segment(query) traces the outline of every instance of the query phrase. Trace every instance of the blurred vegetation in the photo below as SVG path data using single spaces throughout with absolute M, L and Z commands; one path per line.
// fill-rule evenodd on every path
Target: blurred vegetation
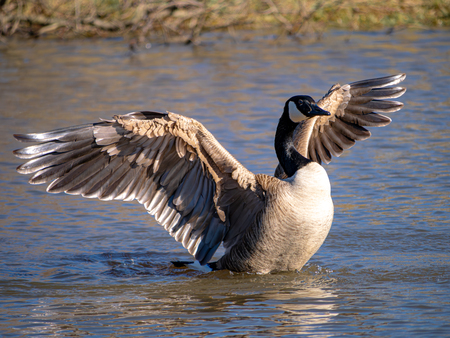
M 0 35 L 5 36 L 18 35 L 24 37 L 48 36 L 66 38 L 70 37 L 125 36 L 140 42 L 156 39 L 160 39 L 166 42 L 197 42 L 203 32 L 227 30 L 234 34 L 240 29 L 276 29 L 276 33 L 299 36 L 311 33 L 320 33 L 331 28 L 354 30 L 370 30 L 411 28 L 448 27 L 450 23 L 450 0 L 263 0 L 132 0 L 0 0 Z

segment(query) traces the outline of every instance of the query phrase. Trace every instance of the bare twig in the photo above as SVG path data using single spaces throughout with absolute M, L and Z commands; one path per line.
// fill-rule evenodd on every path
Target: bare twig
M 290 34 L 292 33 L 293 26 L 292 25 L 280 12 L 278 8 L 272 0 L 262 0 L 269 6 L 270 10 L 270 14 L 271 14 L 279 21 L 284 25 L 286 31 Z
M 344 1 L 345 0 L 336 0 L 332 2 L 326 1 L 327 0 L 322 0 L 318 2 L 317 2 L 312 10 L 308 12 L 301 16 L 301 17 L 293 27 L 292 32 L 294 35 L 298 33 L 303 27 L 307 22 L 313 18 L 314 14 L 318 12 L 320 10 L 326 7 L 328 7 L 332 8 L 341 6 Z
M 80 0 L 75 0 L 75 27 L 78 32 L 80 29 Z
M 20 22 L 20 17 L 22 14 L 23 8 L 23 4 L 22 0 L 19 0 L 18 3 L 18 15 L 13 25 L 12 26 L 11 30 L 10 35 L 13 35 L 19 26 Z

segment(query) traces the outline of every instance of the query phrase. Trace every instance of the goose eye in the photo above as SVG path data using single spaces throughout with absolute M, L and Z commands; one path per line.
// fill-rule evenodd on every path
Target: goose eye
M 303 105 L 303 100 L 299 99 L 298 102 L 298 103 L 300 106 Z

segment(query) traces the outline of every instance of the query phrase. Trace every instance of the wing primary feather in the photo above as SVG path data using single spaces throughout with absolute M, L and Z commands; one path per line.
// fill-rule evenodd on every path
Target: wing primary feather
M 311 160 L 320 164 L 321 164 L 321 160 L 319 156 L 317 155 L 316 150 L 316 142 L 318 142 L 316 137 L 311 137 L 309 142 L 308 149 L 308 156 Z
M 100 146 L 106 146 L 112 144 L 118 143 L 121 139 L 130 133 L 129 131 L 125 130 L 116 124 L 110 124 L 108 125 L 96 126 L 93 131 L 93 135 L 95 139 L 96 144 Z
M 140 165 L 148 166 L 152 163 L 149 160 L 150 156 L 148 155 L 152 152 L 153 148 L 153 144 L 156 140 L 156 138 L 149 138 L 138 147 L 141 149 L 141 152 L 136 159 L 136 163 Z
M 152 214 L 150 211 L 150 205 L 152 202 L 156 193 L 157 189 L 159 184 L 154 180 L 147 190 L 145 194 L 142 199 L 144 206 L 149 213 Z
M 175 237 L 176 235 L 178 230 L 184 226 L 185 223 L 186 225 L 187 219 L 186 217 L 182 217 L 180 213 L 178 211 L 177 214 L 172 221 L 167 227 L 166 229 L 169 233 L 171 236 Z
M 187 219 L 187 223 L 193 224 L 193 230 L 197 230 L 199 225 L 203 223 L 204 219 L 201 217 L 205 211 L 205 216 L 206 218 L 208 211 L 208 207 L 210 208 L 212 204 L 212 196 L 209 196 L 208 191 L 208 185 L 207 178 L 204 178 L 204 182 L 202 185 L 201 192 L 195 206 L 186 217 Z
M 331 162 L 332 155 L 333 156 L 337 156 L 336 152 L 335 152 L 331 142 L 326 134 L 327 133 L 321 133 L 320 135 L 319 133 L 320 143 L 324 152 L 324 156 L 323 158 L 321 154 L 321 159 L 327 164 Z
M 153 157 L 156 152 L 156 150 L 151 148 L 146 148 L 142 150 L 142 151 L 137 157 L 135 161 L 136 161 L 136 164 L 141 165 L 145 167 L 149 167 L 153 162 Z
M 377 100 L 371 100 L 371 101 L 362 105 L 355 105 L 351 104 L 347 105 L 346 110 L 345 108 L 346 113 L 348 112 L 359 115 L 364 114 L 369 114 L 373 112 L 377 112 L 390 113 L 395 112 L 399 110 L 403 107 L 403 103 L 395 101 Z
M 184 210 L 184 209 L 192 198 L 191 192 L 195 185 L 198 180 L 199 174 L 199 166 L 197 162 L 187 174 L 178 188 L 175 193 L 173 203 L 177 206 L 177 210 Z
M 173 208 L 171 208 L 172 212 L 171 210 L 170 216 L 169 214 L 166 219 L 164 224 L 162 224 L 166 230 L 167 230 L 174 221 L 177 222 L 180 218 L 181 217 L 177 211 Z
M 102 162 L 109 159 L 108 157 L 103 155 L 102 153 L 97 150 L 89 154 L 84 157 L 80 158 L 76 161 L 71 161 L 58 165 L 45 168 L 37 172 L 30 178 L 29 182 L 32 184 L 39 184 L 46 183 L 64 176 L 72 170 L 72 168 L 82 165 L 91 170 L 96 169 L 89 167 L 93 164 L 98 165 Z M 83 163 L 89 163 L 89 165 Z
M 330 163 L 331 159 L 331 156 L 328 150 L 324 147 L 321 136 L 323 135 L 320 135 L 318 139 L 316 139 L 315 145 L 315 149 L 317 153 L 318 157 L 323 162 L 328 163 L 326 164 Z
M 173 219 L 164 226 L 166 230 L 170 233 L 171 233 L 171 229 L 179 223 L 181 219 L 181 215 L 177 212 L 175 212 Z M 175 211 L 177 210 L 175 209 L 174 209 Z
M 86 162 L 80 165 L 76 166 L 71 165 L 71 166 L 67 168 L 67 173 L 62 175 L 50 184 L 47 189 L 48 191 L 53 193 L 57 193 L 69 190 L 80 183 L 84 182 L 90 178 L 101 170 L 106 166 L 108 162 L 108 158 L 104 156 L 100 158 L 97 156 Z
M 369 102 L 374 99 L 380 100 L 397 98 L 401 96 L 406 92 L 406 88 L 400 87 L 394 87 L 392 88 L 373 88 L 368 92 L 359 96 L 352 96 L 350 100 L 349 99 L 349 104 L 363 104 Z
M 185 248 L 189 245 L 189 241 L 191 240 L 191 234 L 193 226 L 191 223 L 187 223 L 180 239 L 180 241 Z
M 220 238 L 220 242 L 223 238 L 223 232 L 222 230 L 224 226 L 221 222 L 219 218 L 215 215 L 209 225 L 207 234 L 204 239 L 204 243 L 208 245 L 210 244 L 214 245 Z
M 93 139 L 93 124 L 83 125 L 63 128 L 54 130 L 49 132 L 41 133 L 19 134 L 12 135 L 18 140 L 22 142 L 45 142 L 57 140 L 59 141 L 70 142 L 86 139 Z
M 160 205 L 164 200 L 167 196 L 165 193 L 165 189 L 158 184 L 158 187 L 147 208 L 150 214 L 155 215 L 156 215 L 159 210 Z
M 197 237 L 202 235 L 205 230 L 209 225 L 213 217 L 216 213 L 215 206 L 211 203 L 206 206 L 208 207 L 203 210 L 202 211 L 202 217 L 197 220 L 197 223 L 192 236 L 193 236 Z
M 155 208 L 156 212 L 154 213 L 155 217 L 155 219 L 160 219 L 165 209 L 168 204 L 168 201 L 171 196 L 168 196 L 167 193 L 165 193 L 162 199 L 157 207 Z M 164 188 L 161 189 L 164 190 Z
M 106 181 L 101 189 L 101 193 L 98 197 L 102 200 L 114 200 L 119 192 L 117 189 L 124 178 L 127 178 L 127 175 L 130 170 L 130 164 L 125 157 L 123 158 L 120 164 L 114 171 L 107 181 Z
M 156 172 L 159 170 L 160 162 L 161 158 L 165 152 L 166 146 L 168 145 L 171 138 L 172 137 L 168 134 L 164 136 L 163 135 L 163 140 L 161 143 L 161 144 L 158 149 L 158 152 L 153 163 L 153 171 Z
M 197 219 L 195 229 L 194 229 L 197 233 L 197 229 L 199 232 L 203 231 L 204 227 L 206 227 L 207 223 L 208 217 L 212 217 L 212 215 L 215 209 L 213 202 L 213 197 L 215 189 L 215 185 L 210 181 L 207 181 L 206 184 L 207 185 L 204 197 L 204 205 Z
M 211 235 L 208 242 L 204 237 L 201 242 L 196 253 L 195 252 L 195 257 L 200 263 L 202 265 L 206 264 L 211 258 L 214 254 L 220 245 L 223 238 L 224 225 L 220 223 L 220 219 L 218 217 L 214 217 L 208 229 L 208 234 L 205 236 L 208 237 L 211 230 Z
M 349 84 L 351 88 L 351 89 L 366 88 L 377 88 L 396 85 L 404 80 L 406 76 L 405 74 L 396 74 L 398 75 L 394 75 L 383 77 L 377 78 L 364 80 L 355 82 Z
M 193 227 L 195 229 L 199 217 L 205 205 L 205 198 L 202 196 L 200 196 L 200 197 L 197 202 L 197 203 L 193 209 L 190 214 L 190 219 L 189 217 L 188 223 L 194 224 Z
M 186 223 L 184 223 L 176 232 L 174 237 L 176 240 L 177 241 L 182 243 L 182 241 L 186 231 L 190 231 L 190 225 Z
M 104 175 L 99 176 L 99 180 L 97 177 L 90 179 L 86 186 L 85 192 L 81 195 L 84 197 L 89 198 L 99 198 L 100 200 L 100 195 L 102 191 L 103 184 L 111 177 L 112 173 L 113 172 L 107 171 L 106 171 Z M 99 174 L 104 172 L 100 171 Z
M 174 207 L 172 202 L 173 198 L 173 196 L 171 196 L 167 201 L 166 205 L 160 214 L 159 218 L 157 219 L 157 223 L 158 222 L 166 228 L 166 225 L 171 223 L 177 211 Z
M 175 187 L 178 187 L 181 181 L 186 173 L 190 168 L 192 163 L 188 162 L 187 161 L 186 163 L 184 159 L 179 159 L 171 169 L 165 172 L 162 176 L 160 181 L 161 185 L 167 187 L 167 190 L 171 190 Z
M 324 145 L 328 150 L 332 156 L 338 157 L 343 153 L 343 149 L 333 141 L 331 136 L 330 136 L 332 129 L 329 125 L 324 128 L 324 131 L 320 137 Z
M 374 112 L 379 112 L 390 113 L 395 112 L 399 110 L 404 106 L 402 102 L 397 101 L 383 100 L 377 100 L 375 99 L 363 105 L 364 108 L 370 109 Z
M 139 174 L 140 167 L 131 165 L 129 169 L 125 173 L 115 184 L 114 190 L 115 200 L 125 200 L 128 198 L 130 190 L 132 190 L 136 183 L 136 179 Z
M 195 255 L 196 250 L 197 252 L 198 247 L 201 242 L 202 239 L 200 237 L 194 238 L 193 239 L 191 235 L 191 239 L 187 247 L 186 247 L 191 255 Z
M 59 167 L 58 174 L 63 174 L 69 172 L 75 167 L 86 162 L 88 162 L 97 158 L 100 152 L 99 150 L 95 150 L 89 153 L 88 153 L 83 156 L 77 157 L 65 163 L 64 162 L 60 160 L 62 163 L 61 168 L 59 164 L 55 166 L 56 167 Z M 52 185 L 51 183 L 47 189 L 48 192 L 57 192 L 52 190 Z M 52 176 L 56 176 L 56 172 L 54 172 Z M 64 173 L 60 171 L 64 169 Z M 55 168 L 52 165 L 50 168 Z M 44 177 L 39 175 L 38 177 Z
M 160 161 L 159 166 L 157 172 L 158 173 L 162 175 L 166 173 L 168 171 L 180 160 L 174 149 L 173 148 L 169 150 L 169 149 L 165 152 L 163 161 Z
M 124 201 L 131 201 L 138 198 L 136 198 L 144 184 L 147 170 L 145 167 L 140 166 L 136 174 L 136 175 L 132 185 L 131 183 L 124 192 Z
M 33 159 L 47 154 L 54 153 L 63 153 L 74 150 L 78 149 L 83 148 L 93 143 L 93 139 L 86 139 L 78 141 L 70 142 L 52 141 L 27 147 L 13 151 L 14 155 L 22 159 Z
M 364 128 L 357 125 L 345 122 L 339 119 L 336 119 L 333 124 L 333 128 L 340 132 L 341 133 L 345 136 L 353 140 L 364 140 L 370 137 L 370 131 Z
M 153 173 L 149 167 L 145 167 L 143 175 L 144 179 L 145 178 L 139 193 L 137 194 L 136 198 L 140 204 L 145 204 L 146 200 L 144 200 L 144 197 L 147 192 L 149 188 L 153 183 L 153 179 L 152 175 Z
M 105 169 L 100 171 L 89 179 L 90 180 L 86 183 L 85 192 L 81 195 L 88 198 L 99 197 L 106 187 L 104 185 L 110 178 L 118 167 L 120 167 L 123 162 L 123 158 L 118 157 L 114 157 L 109 163 Z
M 195 183 L 190 193 L 191 194 L 191 198 L 190 199 L 186 198 L 183 204 L 178 205 L 179 210 L 182 210 L 182 215 L 186 215 L 190 213 L 195 207 L 199 199 L 203 189 L 203 181 L 204 183 L 203 177 L 200 172 L 201 172 L 199 169 Z M 184 204 L 188 201 L 190 202 L 186 205 Z
M 355 141 L 342 134 L 335 131 L 333 127 L 334 123 L 329 125 L 331 126 L 330 127 L 327 133 L 331 140 L 338 146 L 344 150 L 350 149 L 355 143 Z
M 84 156 L 88 157 L 91 156 L 92 146 L 88 145 L 80 149 L 60 154 L 51 153 L 38 158 L 33 159 L 21 165 L 17 169 L 17 171 L 22 174 L 27 174 L 36 172 L 45 168 L 62 164 L 69 161 L 79 159 L 80 157 L 85 158 Z
M 346 113 L 346 114 L 340 117 L 341 120 L 361 126 L 369 126 L 380 127 L 388 125 L 391 121 L 392 120 L 388 117 L 381 114 L 376 113 L 372 113 L 361 115 L 357 115 L 347 112 Z

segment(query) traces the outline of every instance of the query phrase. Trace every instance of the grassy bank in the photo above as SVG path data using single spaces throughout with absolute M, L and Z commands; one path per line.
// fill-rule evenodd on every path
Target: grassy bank
M 143 41 L 158 39 L 168 42 L 197 42 L 203 32 L 226 30 L 273 28 L 279 33 L 297 36 L 310 33 L 319 33 L 332 28 L 355 30 L 377 30 L 382 29 L 446 27 L 450 26 L 450 0 L 296 0 L 175 0 L 169 1 L 147 0 L 0 0 L 0 32 L 2 36 L 12 36 L 33 37 L 48 36 L 66 38 L 83 36 L 87 37 L 102 36 L 123 36 Z

